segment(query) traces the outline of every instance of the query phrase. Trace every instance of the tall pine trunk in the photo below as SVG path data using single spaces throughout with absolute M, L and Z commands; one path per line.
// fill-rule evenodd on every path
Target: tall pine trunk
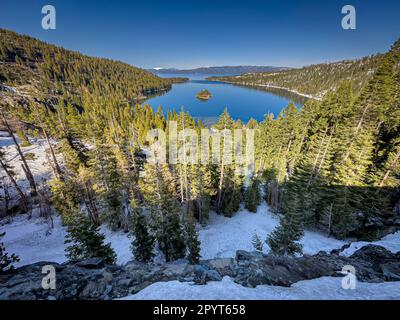
M 8 169 L 5 163 L 0 159 L 0 164 L 4 171 L 5 171 L 11 182 L 17 191 L 19 195 L 20 195 L 23 202 L 26 203 L 26 198 L 25 194 L 24 194 L 11 173 Z
M 24 154 L 23 154 L 21 149 L 16 138 L 11 129 L 3 113 L 2 116 L 2 120 L 3 124 L 6 128 L 7 131 L 12 138 L 15 145 L 18 153 L 22 161 L 22 168 L 28 181 L 30 185 L 30 193 L 32 197 L 37 195 L 37 190 L 36 183 L 35 183 L 33 175 L 26 161 Z
M 62 171 L 58 163 L 57 159 L 55 155 L 54 149 L 52 145 L 49 137 L 46 130 L 44 128 L 43 131 L 44 135 L 49 147 L 52 158 L 54 165 L 53 169 L 54 169 L 55 176 L 60 179 L 62 178 Z

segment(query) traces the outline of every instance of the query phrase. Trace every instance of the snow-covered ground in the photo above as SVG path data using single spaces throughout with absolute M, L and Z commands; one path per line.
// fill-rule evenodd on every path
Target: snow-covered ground
M 6 220 L 0 221 L 0 232 L 6 232 L 5 237 L 1 240 L 4 242 L 7 252 L 17 254 L 21 260 L 14 266 L 21 266 L 41 261 L 46 261 L 60 263 L 67 261 L 65 254 L 65 247 L 64 240 L 66 233 L 66 229 L 62 225 L 60 217 L 53 217 L 54 228 L 50 229 L 47 223 L 44 219 L 34 215 L 31 219 L 27 219 L 27 215 L 15 216 L 8 224 Z M 130 248 L 130 240 L 127 235 L 121 231 L 114 232 L 105 226 L 100 229 L 106 237 L 107 243 L 111 243 L 112 248 L 117 252 L 117 264 L 124 264 L 133 258 Z
M 255 232 L 263 239 L 271 232 L 278 223 L 278 217 L 268 211 L 268 207 L 264 204 L 259 207 L 257 214 L 242 210 L 231 218 L 227 218 L 211 213 L 209 225 L 199 230 L 199 237 L 201 241 L 201 254 L 203 259 L 209 259 L 217 257 L 234 257 L 237 250 L 253 251 L 251 240 Z M 16 266 L 20 266 L 44 260 L 60 263 L 66 261 L 64 239 L 66 232 L 59 217 L 53 217 L 54 228 L 50 229 L 46 221 L 33 213 L 31 220 L 25 215 L 13 217 L 10 221 L 4 220 L 0 221 L 0 232 L 7 232 L 3 240 L 8 252 L 18 254 L 21 260 Z M 304 253 L 313 254 L 323 250 L 328 252 L 342 247 L 346 242 L 330 238 L 316 232 L 306 231 L 302 240 Z M 133 258 L 130 248 L 131 239 L 121 231 L 112 231 L 103 225 L 101 231 L 106 237 L 106 242 L 109 242 L 117 254 L 117 263 L 124 264 Z M 381 245 L 394 252 L 400 251 L 400 232 L 386 236 L 380 240 L 372 243 Z M 350 247 L 342 253 L 348 256 L 361 247 L 370 243 L 366 242 L 353 242 Z M 268 247 L 264 244 L 264 251 L 268 252 Z
M 263 203 L 258 209 L 257 213 L 251 213 L 244 209 L 235 214 L 231 219 L 211 212 L 208 226 L 199 229 L 199 235 L 201 242 L 201 254 L 203 259 L 209 259 L 219 257 L 234 257 L 237 250 L 254 250 L 251 241 L 255 233 L 264 241 L 279 223 L 279 217 L 270 212 L 267 205 Z M 9 252 L 13 252 L 19 255 L 21 259 L 19 266 L 43 260 L 51 260 L 55 262 L 62 262 L 66 260 L 64 253 L 64 243 L 65 231 L 58 217 L 54 217 L 54 229 L 50 231 L 45 220 L 34 215 L 29 221 L 25 216 L 14 217 L 10 223 L 3 225 L 5 221 L 0 221 L 0 232 L 7 232 L 4 241 Z M 39 185 L 43 179 L 47 180 L 52 178 L 52 171 L 46 153 L 47 143 L 42 139 L 37 139 L 28 147 L 22 148 L 24 153 L 34 153 L 34 159 L 27 161 Z M 307 254 L 314 254 L 322 250 L 328 252 L 334 249 L 340 248 L 347 242 L 330 238 L 317 232 L 307 231 L 301 241 L 303 245 L 303 252 Z M 130 249 L 130 240 L 126 234 L 120 231 L 113 232 L 103 225 L 102 231 L 118 255 L 118 263 L 124 264 L 133 258 Z M 18 178 L 17 182 L 25 191 L 29 187 L 22 170 L 19 159 L 11 138 L 4 132 L 0 132 L 0 146 L 6 150 L 8 162 L 13 166 Z M 376 243 L 384 246 L 393 251 L 400 251 L 400 233 L 394 235 L 390 235 Z M 367 243 L 363 242 L 356 242 L 342 254 L 349 255 Z M 268 252 L 269 248 L 264 243 L 264 252 Z
M 298 282 L 289 287 L 284 287 L 264 285 L 257 286 L 256 288 L 247 288 L 235 283 L 228 277 L 224 277 L 222 281 L 218 282 L 210 282 L 206 285 L 195 285 L 191 283 L 185 283 L 177 281 L 161 282 L 152 284 L 136 294 L 122 298 L 122 300 L 232 300 L 295 300 L 299 299 L 306 300 L 386 300 L 384 299 L 396 300 L 400 299 L 400 282 L 372 283 L 366 283 L 356 282 L 356 289 L 343 289 L 341 284 L 342 278 L 328 277 L 323 277 L 316 279 Z
M 388 250 L 394 253 L 396 253 L 400 251 L 400 231 L 393 234 L 390 234 L 378 241 L 372 242 L 372 244 L 379 245 L 384 247 Z M 341 255 L 346 256 L 350 256 L 356 251 L 362 247 L 366 245 L 371 244 L 371 242 L 360 241 L 358 242 L 352 242 L 349 248 L 345 249 L 341 254 Z
M 36 184 L 40 185 L 53 178 L 53 174 L 46 150 L 48 147 L 47 142 L 43 139 L 35 139 L 35 141 L 31 141 L 33 145 L 21 148 L 24 155 L 31 154 L 35 155 L 33 159 L 27 159 L 27 162 L 34 176 Z M 11 166 L 17 177 L 17 182 L 22 190 L 28 190 L 29 184 L 23 172 L 20 159 L 12 139 L 6 132 L 0 131 L 0 147 L 6 151 L 6 160 Z M 0 176 L 2 176 L 4 172 L 0 172 Z
M 208 226 L 200 230 L 199 233 L 202 246 L 201 254 L 204 259 L 208 259 L 218 257 L 234 257 L 237 250 L 242 250 L 253 251 L 252 240 L 253 235 L 256 234 L 263 240 L 270 234 L 279 223 L 279 217 L 270 212 L 267 205 L 264 203 L 258 207 L 257 213 L 252 213 L 244 209 L 235 214 L 231 219 L 211 212 Z M 307 254 L 314 254 L 320 251 L 325 251 L 329 252 L 334 249 L 341 248 L 346 242 L 327 237 L 324 235 L 316 232 L 306 231 L 301 243 L 303 244 L 303 252 Z M 268 252 L 268 246 L 264 243 L 264 252 Z

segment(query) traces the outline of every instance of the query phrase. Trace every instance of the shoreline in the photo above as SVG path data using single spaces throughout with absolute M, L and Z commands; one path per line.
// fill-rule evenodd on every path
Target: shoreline
M 322 98 L 320 97 L 299 92 L 296 90 L 291 89 L 283 87 L 267 84 L 255 84 L 243 82 L 233 82 L 224 80 L 220 80 L 218 79 L 217 81 L 224 83 L 248 87 L 254 87 L 269 88 L 283 90 L 297 95 L 303 97 L 316 100 L 318 101 L 322 101 Z M 215 80 L 211 80 L 214 81 L 216 81 Z

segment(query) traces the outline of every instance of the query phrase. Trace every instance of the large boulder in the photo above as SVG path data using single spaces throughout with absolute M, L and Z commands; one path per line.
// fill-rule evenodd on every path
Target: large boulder
M 236 268 L 235 259 L 231 258 L 217 258 L 219 259 L 214 259 L 203 261 L 203 265 L 207 266 L 210 269 L 212 269 L 218 272 L 222 277 L 227 276 L 233 277 L 236 273 Z
M 91 258 L 87 259 L 77 262 L 77 266 L 89 269 L 99 269 L 104 267 L 105 265 L 104 260 L 100 258 Z

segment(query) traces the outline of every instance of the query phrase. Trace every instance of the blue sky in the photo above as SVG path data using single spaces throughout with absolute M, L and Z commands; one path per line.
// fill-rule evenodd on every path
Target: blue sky
M 295 67 L 314 63 L 353 58 L 386 51 L 395 40 L 400 37 L 400 0 L 349 0 L 345 1 L 327 0 L 322 1 L 310 0 L 297 1 L 273 0 L 258 1 L 254 0 L 239 1 L 235 0 L 189 1 L 166 0 L 162 1 L 112 1 L 98 0 L 94 1 L 74 0 L 54 1 L 22 0 L 2 0 L 0 11 L 0 27 L 30 35 L 49 42 L 93 56 L 99 56 L 120 60 L 140 67 L 170 67 L 187 68 L 201 66 L 228 65 L 270 65 Z M 41 29 L 41 7 L 46 4 L 55 5 L 57 12 L 57 30 L 46 30 Z M 341 8 L 346 4 L 353 4 L 357 11 L 357 30 L 343 30 L 341 26 Z

